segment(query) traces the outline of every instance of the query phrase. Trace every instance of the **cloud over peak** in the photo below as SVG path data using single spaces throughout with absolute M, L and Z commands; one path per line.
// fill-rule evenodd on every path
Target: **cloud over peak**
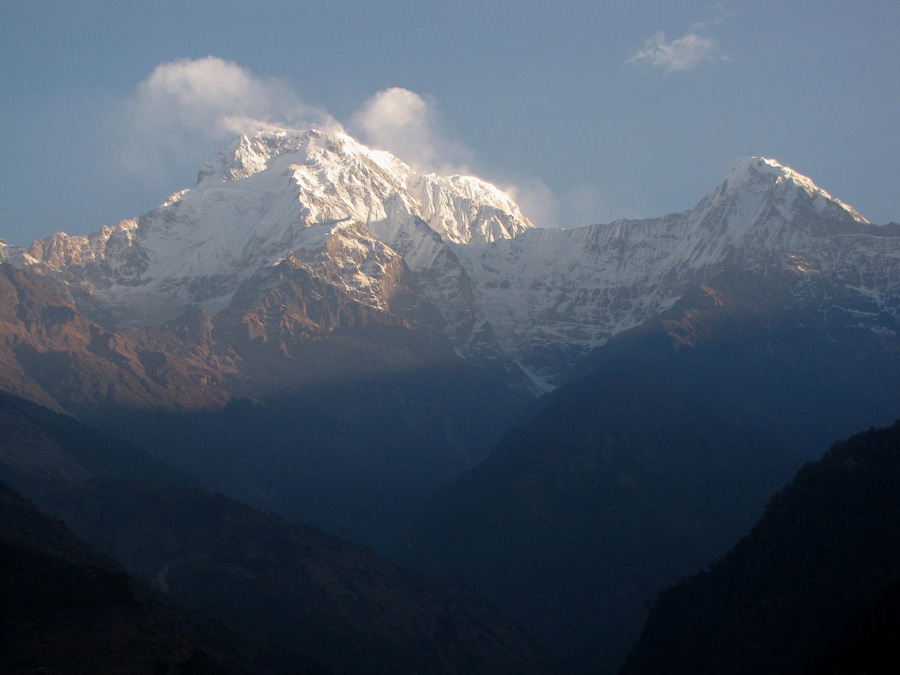
M 262 77 L 235 63 L 212 56 L 196 59 L 181 59 L 157 65 L 130 96 L 112 106 L 110 127 L 121 131 L 114 144 L 119 163 L 143 181 L 162 188 L 190 172 L 222 146 L 239 135 L 264 130 L 317 128 L 326 131 L 343 131 L 342 125 L 325 111 L 305 104 L 287 82 L 273 77 Z M 378 91 L 349 118 L 349 128 L 368 145 L 389 151 L 421 173 L 471 174 L 476 152 L 449 136 L 440 123 L 437 101 L 398 86 Z M 506 188 L 522 200 L 525 211 L 544 224 L 555 223 L 556 201 L 549 189 L 541 181 L 525 178 Z
M 366 101 L 358 112 L 353 115 L 350 124 L 354 130 L 358 130 L 364 141 L 371 145 L 389 151 L 409 164 L 418 171 L 426 173 L 432 172 L 444 175 L 469 173 L 468 167 L 474 155 L 470 149 L 448 138 L 441 132 L 438 122 L 437 105 L 434 100 L 428 100 L 416 93 L 400 87 L 392 87 L 378 92 Z
M 136 122 L 143 127 L 175 127 L 199 131 L 209 136 L 226 137 L 267 128 L 289 125 L 310 126 L 325 126 L 335 123 L 328 114 L 303 103 L 287 84 L 274 77 L 262 78 L 235 63 L 211 56 L 198 59 L 183 59 L 161 64 L 139 85 L 135 96 L 131 103 Z
M 196 59 L 180 59 L 160 64 L 139 84 L 132 95 L 111 107 L 112 128 L 122 131 L 114 146 L 119 160 L 131 173 L 152 184 L 167 185 L 177 176 L 195 168 L 198 157 L 211 156 L 221 145 L 229 142 L 239 135 L 267 129 L 316 127 L 326 129 L 340 129 L 340 125 L 326 112 L 305 104 L 286 82 L 274 77 L 262 77 L 233 62 L 212 56 Z

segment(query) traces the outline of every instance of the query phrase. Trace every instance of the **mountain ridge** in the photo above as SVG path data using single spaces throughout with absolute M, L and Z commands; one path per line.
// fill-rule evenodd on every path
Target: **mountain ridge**
M 646 615 L 646 601 L 668 583 L 695 570 L 733 544 L 761 513 L 763 501 L 805 461 L 812 459 L 834 439 L 868 425 L 888 423 L 900 408 L 900 346 L 895 338 L 835 320 L 826 326 L 813 308 L 803 306 L 783 282 L 758 272 L 732 270 L 689 288 L 671 310 L 613 338 L 577 365 L 578 375 L 535 403 L 522 424 L 509 430 L 485 460 L 430 497 L 419 512 L 399 558 L 431 575 L 469 586 L 501 606 L 559 654 L 614 673 L 638 633 Z
M 839 280 L 850 310 L 900 316 L 894 272 L 900 267 L 900 234 L 893 228 L 873 226 L 850 207 L 816 186 L 811 180 L 767 158 L 746 158 L 691 211 L 640 221 L 621 221 L 569 230 L 536 229 L 506 194 L 475 177 L 420 175 L 388 152 L 369 149 L 343 133 L 287 130 L 240 137 L 200 170 L 195 188 L 175 194 L 154 212 L 81 238 L 55 234 L 27 248 L 0 247 L 0 258 L 61 279 L 74 288 L 84 310 L 111 329 L 170 320 L 194 304 L 211 316 L 230 307 L 240 284 L 293 255 L 305 258 L 313 271 L 369 307 L 391 310 L 380 283 L 390 268 L 407 267 L 429 320 L 423 324 L 448 336 L 458 356 L 487 355 L 517 364 L 545 391 L 562 382 L 576 361 L 614 335 L 670 308 L 688 284 L 729 264 L 794 271 L 798 294 L 822 271 Z M 884 269 L 884 279 L 852 274 L 859 267 Z M 325 250 L 325 257 L 309 258 L 305 252 Z M 343 242 L 328 251 L 326 242 Z M 491 347 L 482 338 L 496 336 Z
M 794 295 L 814 304 L 829 292 L 843 310 L 857 313 L 862 324 L 871 315 L 874 329 L 897 331 L 900 289 L 895 280 L 900 269 L 900 238 L 895 228 L 871 226 L 850 208 L 834 200 L 806 178 L 770 160 L 752 158 L 745 161 L 691 211 L 640 221 L 623 220 L 569 230 L 532 230 L 483 250 L 456 248 L 482 290 L 480 312 L 488 316 L 513 360 L 554 383 L 579 359 L 615 335 L 671 308 L 689 286 L 733 266 L 775 274 L 787 270 Z M 542 363 L 541 353 L 562 349 L 564 362 Z M 553 265 L 540 264 L 549 257 Z

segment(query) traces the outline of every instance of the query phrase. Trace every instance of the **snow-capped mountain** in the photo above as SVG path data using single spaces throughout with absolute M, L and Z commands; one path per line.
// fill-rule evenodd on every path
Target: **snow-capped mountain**
M 730 264 L 768 275 L 782 274 L 797 295 L 853 314 L 874 330 L 898 334 L 900 314 L 900 227 L 873 227 L 858 213 L 814 185 L 811 180 L 770 159 L 752 158 L 742 161 L 714 191 L 690 211 L 645 221 L 622 221 L 570 230 L 531 229 L 514 238 L 483 247 L 455 247 L 456 253 L 478 285 L 477 311 L 489 317 L 502 345 L 513 358 L 541 377 L 553 378 L 581 356 L 619 332 L 632 328 L 675 304 L 689 285 L 702 283 Z
M 706 561 L 711 533 L 732 531 L 693 507 L 713 503 L 713 513 L 740 514 L 779 461 L 792 470 L 837 429 L 867 427 L 872 415 L 896 415 L 900 346 L 900 225 L 875 226 L 799 174 L 769 159 L 748 158 L 691 211 L 640 221 L 621 221 L 569 230 L 535 228 L 506 194 L 477 178 L 421 175 L 387 152 L 372 150 L 341 133 L 283 131 L 244 136 L 201 168 L 196 187 L 177 193 L 152 212 L 84 236 L 53 235 L 25 249 L 1 244 L 0 287 L 0 389 L 102 426 L 139 443 L 222 493 L 359 540 L 393 549 L 424 498 L 492 453 L 480 480 L 474 473 L 454 484 L 462 496 L 439 525 L 426 524 L 440 572 L 471 544 L 459 561 L 474 570 L 470 583 L 502 579 L 496 597 L 552 638 L 595 652 L 599 636 L 622 635 L 623 616 L 642 617 L 644 599 L 668 579 L 680 550 Z M 562 385 L 543 405 L 524 411 L 535 394 Z M 606 573 L 613 559 L 624 572 L 618 582 Z M 523 580 L 507 573 L 526 558 Z M 532 416 L 499 446 L 500 435 Z M 447 545 L 439 541 L 454 528 L 461 534 Z M 535 550 L 556 551 L 550 559 L 530 555 Z M 523 601 L 523 587 L 541 590 Z M 785 441 L 773 445 L 769 427 Z
M 671 307 L 691 284 L 698 284 L 731 263 L 767 275 L 779 274 L 809 301 L 834 303 L 877 331 L 896 331 L 900 310 L 900 231 L 871 226 L 854 210 L 815 186 L 809 179 L 770 159 L 746 159 L 692 211 L 649 220 L 616 222 L 567 230 L 534 228 L 507 194 L 476 177 L 420 175 L 390 153 L 369 149 L 342 133 L 283 131 L 244 136 L 201 168 L 196 187 L 176 194 L 149 214 L 78 238 L 58 233 L 27 248 L 0 247 L 0 258 L 68 282 L 86 311 L 115 328 L 162 324 L 197 305 L 209 316 L 255 302 L 279 263 L 299 268 L 373 311 L 394 316 L 446 335 L 461 357 L 499 356 L 516 362 L 541 386 L 552 387 L 583 356 L 613 336 Z M 405 285 L 399 303 L 395 283 L 402 275 Z
M 393 261 L 402 254 L 403 262 L 423 277 L 423 291 L 448 307 L 453 305 L 454 282 L 463 275 L 444 241 L 485 242 L 519 233 L 532 226 L 507 195 L 477 178 L 421 176 L 387 152 L 372 151 L 341 133 L 287 131 L 244 136 L 201 169 L 196 187 L 173 195 L 160 207 L 142 217 L 106 227 L 89 236 L 73 237 L 60 233 L 34 243 L 27 251 L 7 246 L 1 255 L 13 262 L 88 288 L 93 296 L 113 311 L 118 326 L 154 324 L 175 318 L 186 306 L 198 305 L 209 314 L 226 308 L 239 285 L 251 276 L 295 254 L 364 303 L 384 310 L 379 286 Z M 318 256 L 334 238 L 343 243 Z

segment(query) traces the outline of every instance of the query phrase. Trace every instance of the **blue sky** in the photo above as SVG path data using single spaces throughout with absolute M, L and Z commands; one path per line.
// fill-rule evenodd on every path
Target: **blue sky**
M 627 217 L 650 217 L 692 208 L 744 156 L 776 157 L 876 223 L 900 220 L 900 1 L 677 2 L 354 2 L 133 2 L 2 0 L 0 4 L 0 238 L 21 245 L 59 230 L 80 235 L 150 210 L 174 191 L 194 185 L 198 168 L 253 121 L 298 125 L 334 125 L 425 170 L 467 171 L 514 191 L 535 223 L 569 227 Z

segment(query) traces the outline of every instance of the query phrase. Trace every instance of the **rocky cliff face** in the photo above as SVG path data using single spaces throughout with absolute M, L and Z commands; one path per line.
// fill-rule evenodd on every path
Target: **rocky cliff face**
M 458 358 L 456 351 L 474 360 L 485 359 L 515 373 L 495 339 L 472 308 L 472 283 L 447 242 L 483 242 L 514 235 L 532 226 L 506 194 L 476 178 L 421 176 L 387 153 L 369 150 L 345 135 L 308 132 L 262 133 L 241 139 L 203 167 L 196 188 L 178 193 L 149 214 L 85 236 L 52 235 L 26 249 L 2 246 L 0 257 L 51 282 L 66 298 L 66 308 L 79 315 L 85 345 L 91 329 L 121 336 L 174 330 L 178 337 L 169 347 L 197 362 L 194 384 L 202 389 L 210 382 L 211 372 L 232 391 L 256 397 L 274 389 L 295 388 L 325 379 L 415 368 Z M 55 394 L 34 393 L 33 398 L 53 405 Z M 310 351 L 322 356 L 321 342 L 331 345 L 328 358 L 312 358 Z M 109 398 L 99 394 L 86 404 L 100 406 Z M 200 322 L 202 329 L 188 330 L 188 324 Z M 175 399 L 174 407 L 195 407 Z M 19 382 L 9 389 L 26 393 Z M 220 390 L 217 403 L 228 399 Z
M 118 327 L 151 324 L 173 318 L 184 305 L 200 305 L 208 314 L 226 308 L 242 281 L 292 255 L 319 252 L 337 238 L 318 259 L 318 270 L 331 276 L 329 282 L 347 289 L 357 299 L 378 308 L 383 302 L 377 283 L 393 259 L 401 255 L 408 266 L 424 276 L 438 263 L 442 275 L 454 262 L 444 242 L 485 242 L 517 234 L 531 226 L 508 196 L 476 178 L 420 176 L 388 153 L 372 151 L 341 134 L 328 135 L 312 132 L 263 133 L 240 140 L 202 168 L 196 188 L 172 196 L 165 204 L 145 216 L 103 229 L 87 237 L 69 237 L 61 233 L 34 243 L 27 251 L 7 246 L 3 254 L 11 261 L 78 285 L 111 307 Z M 438 283 L 431 293 L 441 296 Z

